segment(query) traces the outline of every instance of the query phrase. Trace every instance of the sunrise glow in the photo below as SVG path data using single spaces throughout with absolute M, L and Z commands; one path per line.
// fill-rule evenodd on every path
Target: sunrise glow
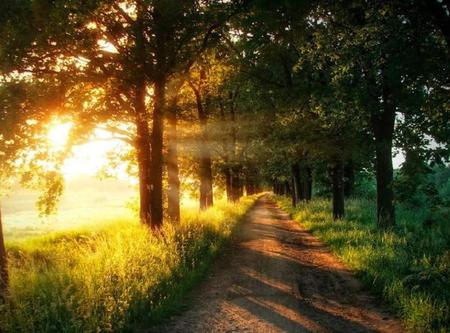
M 108 174 L 116 177 L 121 180 L 125 180 L 133 184 L 137 184 L 137 179 L 127 173 L 127 163 L 121 163 L 112 167 L 110 165 L 109 153 L 113 152 L 117 153 L 122 152 L 129 148 L 128 145 L 119 139 L 115 138 L 111 132 L 98 128 L 93 133 L 87 142 L 83 144 L 75 145 L 71 148 L 69 157 L 65 161 L 62 168 L 65 179 L 72 179 L 77 176 L 82 175 L 96 176 L 102 171 L 106 170 Z M 49 148 L 54 151 L 61 151 L 67 148 L 73 126 L 73 122 L 62 122 L 55 120 L 50 124 L 47 136 Z
M 72 127 L 73 127 L 73 122 L 60 122 L 55 120 L 49 124 L 49 128 L 47 136 L 48 141 L 50 148 L 59 149 L 63 149 L 67 145 Z

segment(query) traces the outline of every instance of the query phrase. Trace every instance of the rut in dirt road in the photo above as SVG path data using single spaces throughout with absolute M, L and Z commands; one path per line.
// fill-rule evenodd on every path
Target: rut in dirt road
M 291 220 L 273 203 L 265 197 L 258 201 L 249 214 L 228 254 L 214 266 L 208 279 L 193 292 L 193 299 L 189 310 L 178 317 L 173 317 L 167 325 L 151 329 L 150 332 L 324 332 L 403 332 L 401 324 L 382 308 L 378 301 L 363 291 L 359 283 L 338 259 L 330 253 L 324 245 L 306 231 L 297 223 Z

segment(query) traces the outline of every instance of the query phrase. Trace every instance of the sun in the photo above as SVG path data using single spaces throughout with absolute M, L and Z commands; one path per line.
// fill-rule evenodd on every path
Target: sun
M 71 131 L 73 126 L 73 122 L 64 122 L 62 123 L 58 121 L 54 121 L 50 123 L 47 135 L 48 145 L 49 143 L 50 148 L 57 149 L 63 149 L 67 145 Z

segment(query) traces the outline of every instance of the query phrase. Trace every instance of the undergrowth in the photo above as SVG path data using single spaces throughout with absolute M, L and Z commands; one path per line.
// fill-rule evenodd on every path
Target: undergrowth
M 180 309 L 183 305 L 182 300 L 188 290 L 202 277 L 212 260 L 227 240 L 231 237 L 233 230 L 254 201 L 254 197 L 243 198 L 239 204 L 221 203 L 204 212 L 184 211 L 180 225 L 165 224 L 160 236 L 156 236 L 135 220 L 122 220 L 109 223 L 104 227 L 91 230 L 83 229 L 49 235 L 8 244 L 10 276 L 10 294 L 6 303 L 1 304 L 0 332 L 116 332 L 133 331 L 138 326 L 158 322 Z
M 368 200 L 354 199 L 346 201 L 347 217 L 340 221 L 332 221 L 330 201 L 321 199 L 316 199 L 293 208 L 288 198 L 276 197 L 277 202 L 298 221 L 327 244 L 357 275 L 372 291 L 388 301 L 403 319 L 408 330 L 412 332 L 449 332 L 450 280 L 450 230 L 447 219 L 430 226 L 422 224 L 426 216 L 426 212 L 397 207 L 397 225 L 390 231 L 379 231 L 375 225 L 376 210 L 373 202 Z

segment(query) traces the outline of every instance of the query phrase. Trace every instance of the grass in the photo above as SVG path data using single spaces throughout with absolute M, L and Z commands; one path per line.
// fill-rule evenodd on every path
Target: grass
M 133 220 L 119 220 L 91 230 L 86 228 L 8 243 L 10 267 L 10 297 L 6 304 L 1 305 L 0 332 L 119 332 L 134 331 L 136 327 L 160 321 L 177 311 L 183 306 L 182 298 L 204 274 L 213 259 L 231 235 L 238 223 L 255 200 L 254 196 L 242 199 L 240 204 L 230 204 L 223 202 L 204 212 L 183 211 L 181 224 L 175 226 L 168 224 L 164 225 L 162 236 L 156 237 L 146 228 Z
M 40 217 L 36 203 L 41 193 L 35 190 L 25 189 L 18 186 L 11 189 L 10 196 L 1 198 L 4 233 L 7 241 L 15 241 L 20 239 L 46 235 L 50 233 L 89 227 L 91 229 L 94 221 L 96 227 L 102 227 L 101 224 L 109 223 L 113 220 L 127 220 L 133 217 L 133 212 L 127 207 L 127 203 L 137 201 L 137 189 L 126 182 L 114 179 L 106 179 L 100 180 L 92 176 L 77 176 L 72 179 L 68 179 L 65 184 L 65 189 L 56 212 L 50 216 Z
M 328 200 L 316 199 L 309 203 L 300 204 L 296 209 L 292 207 L 288 198 L 276 197 L 277 202 L 298 221 L 329 246 L 331 250 L 341 258 L 373 292 L 387 300 L 403 319 L 407 329 L 412 332 L 450 332 L 449 316 L 450 296 L 450 234 L 449 221 L 443 220 L 439 224 L 425 228 L 422 223 L 426 213 L 419 211 L 412 211 L 401 207 L 397 208 L 397 225 L 393 230 L 382 232 L 375 227 L 376 210 L 373 201 L 354 199 L 346 201 L 347 217 L 340 221 L 333 221 L 331 217 L 331 208 Z

